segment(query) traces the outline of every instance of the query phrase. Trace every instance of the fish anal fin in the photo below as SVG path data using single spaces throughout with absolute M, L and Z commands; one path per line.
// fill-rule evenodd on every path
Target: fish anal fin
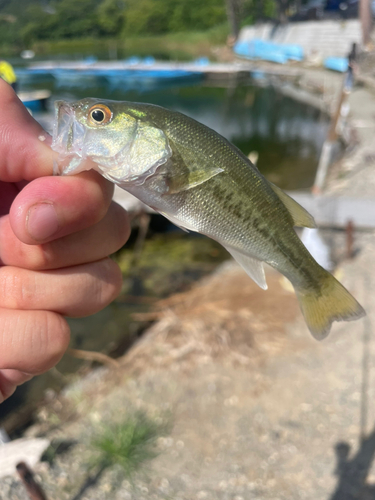
M 302 227 L 315 228 L 316 226 L 314 219 L 303 207 L 287 194 L 280 188 L 270 182 L 270 186 L 277 195 L 289 212 L 293 219 L 294 225 L 297 227 Z
M 261 261 L 255 258 L 248 255 L 244 254 L 239 251 L 232 248 L 224 245 L 226 249 L 233 257 L 238 263 L 254 281 L 258 286 L 264 290 L 267 290 L 268 287 L 266 281 L 263 265 Z

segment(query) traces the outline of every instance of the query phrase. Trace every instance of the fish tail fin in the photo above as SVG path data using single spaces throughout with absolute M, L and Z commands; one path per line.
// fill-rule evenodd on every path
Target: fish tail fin
M 333 321 L 349 321 L 358 319 L 366 315 L 365 311 L 352 295 L 328 272 L 324 271 L 321 289 L 317 291 L 302 289 L 296 289 L 296 294 L 299 300 L 301 309 L 308 327 L 312 335 L 318 340 L 324 339 L 329 333 Z

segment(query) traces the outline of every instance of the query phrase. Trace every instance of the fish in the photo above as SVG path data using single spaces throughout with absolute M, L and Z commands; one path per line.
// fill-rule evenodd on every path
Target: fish
M 59 154 L 53 170 L 58 175 L 72 175 L 92 167 L 110 181 L 124 189 L 184 230 L 198 232 L 221 243 L 253 280 L 265 291 L 267 286 L 263 263 L 267 263 L 281 273 L 292 283 L 307 325 L 314 338 L 321 340 L 327 336 L 334 321 L 348 321 L 358 319 L 365 315 L 364 309 L 339 281 L 315 261 L 296 234 L 295 227 L 315 227 L 314 219 L 308 212 L 281 189 L 267 180 L 241 151 L 218 133 L 184 114 L 151 104 L 86 98 L 72 103 L 56 101 L 52 148 Z

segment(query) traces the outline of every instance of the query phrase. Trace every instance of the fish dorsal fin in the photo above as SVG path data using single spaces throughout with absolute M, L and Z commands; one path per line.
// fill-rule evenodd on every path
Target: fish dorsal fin
M 255 258 L 245 254 L 233 249 L 232 247 L 223 245 L 226 249 L 240 265 L 246 272 L 255 282 L 258 286 L 265 290 L 268 288 L 266 281 L 263 265 L 261 261 Z
M 316 226 L 314 219 L 303 207 L 281 189 L 277 186 L 272 183 L 269 183 L 273 190 L 277 195 L 289 212 L 293 219 L 294 226 L 298 227 L 302 227 L 315 228 Z

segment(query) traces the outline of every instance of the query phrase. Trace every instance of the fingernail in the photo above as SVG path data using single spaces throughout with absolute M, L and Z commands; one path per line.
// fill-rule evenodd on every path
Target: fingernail
M 29 209 L 27 217 L 27 230 L 32 238 L 37 241 L 43 241 L 49 238 L 55 234 L 59 228 L 59 223 L 56 211 L 52 203 L 41 203 L 33 206 Z

